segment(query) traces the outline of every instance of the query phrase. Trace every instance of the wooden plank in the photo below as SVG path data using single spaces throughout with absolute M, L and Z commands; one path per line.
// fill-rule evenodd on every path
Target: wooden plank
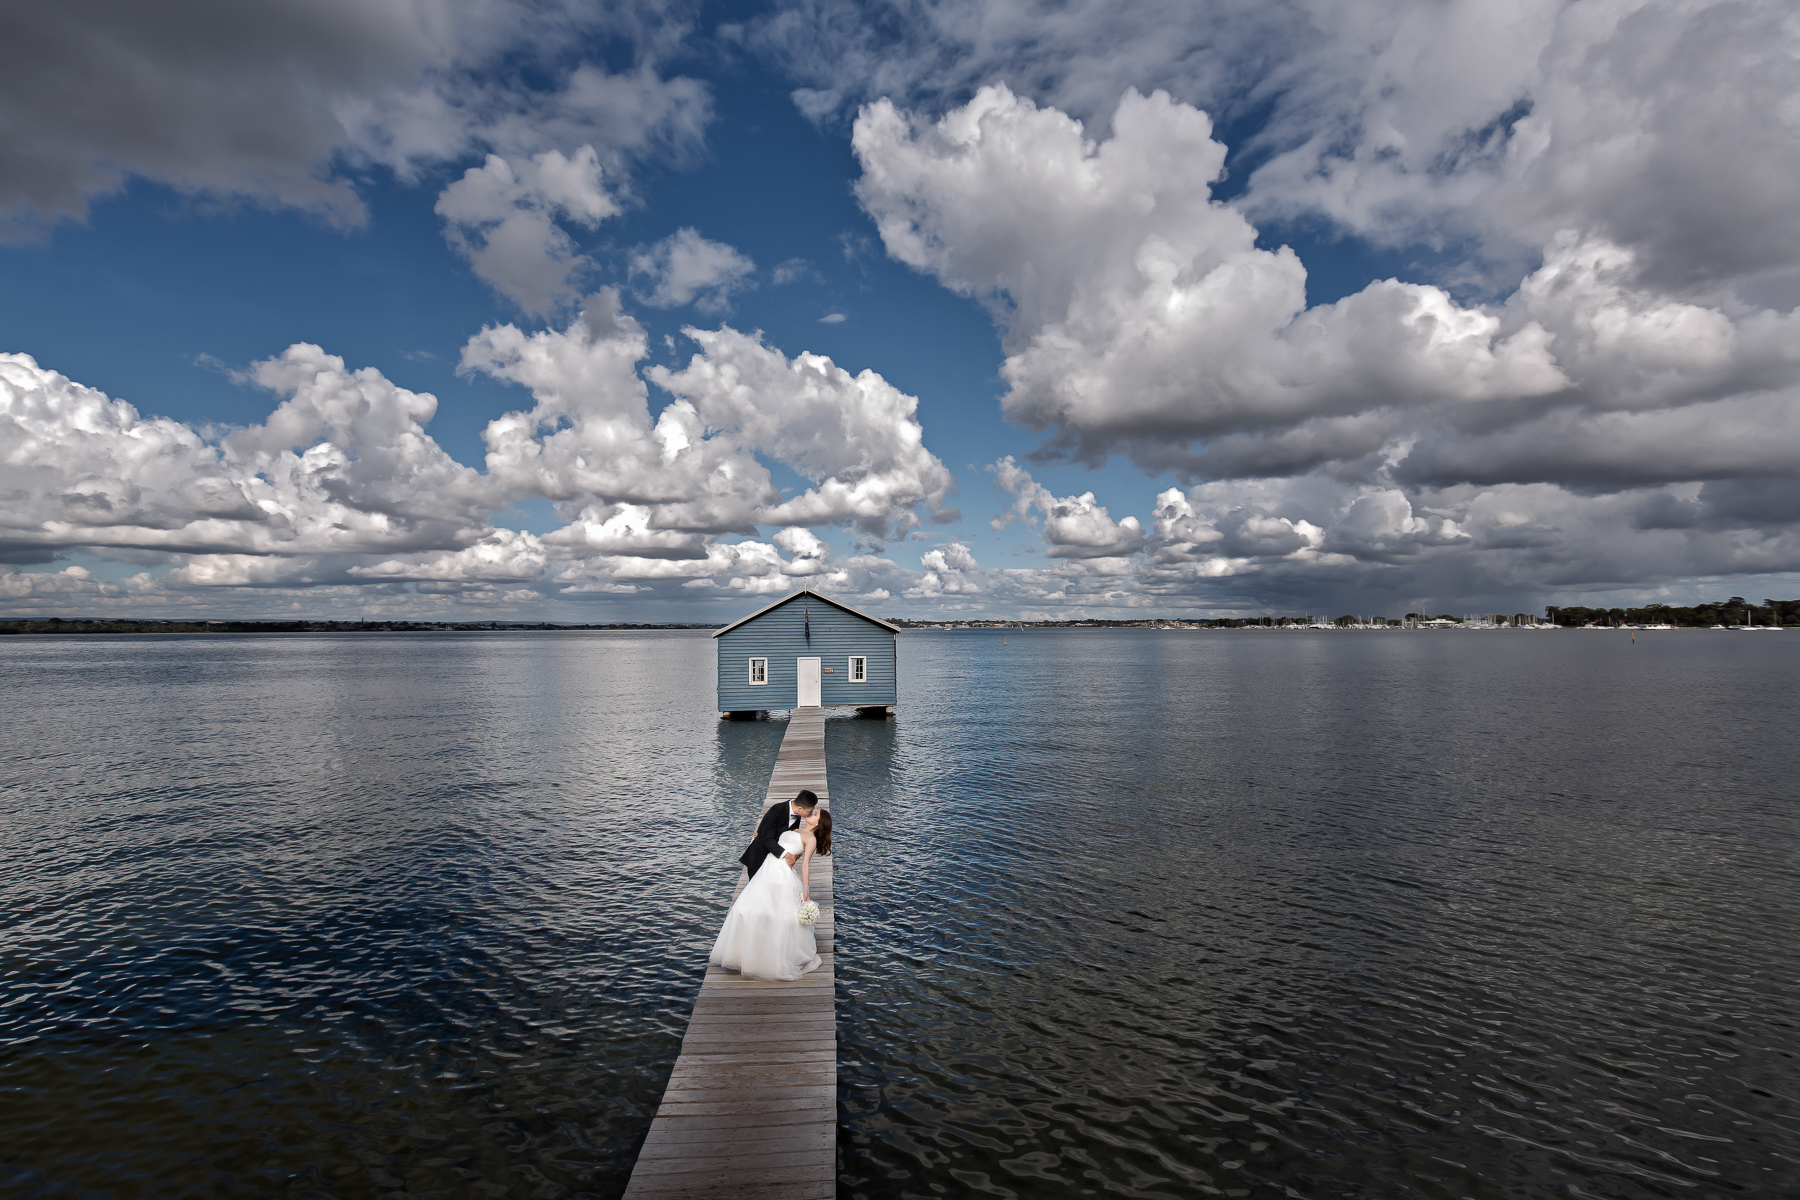
M 702 1135 L 716 1135 L 721 1142 L 737 1140 L 760 1131 L 772 1138 L 789 1138 L 809 1130 L 835 1136 L 835 1128 L 827 1129 L 818 1120 L 819 1106 L 804 1106 L 793 1110 L 771 1112 L 752 1122 L 747 1122 L 738 1114 L 673 1116 L 653 1129 L 651 1136 L 658 1142 L 666 1140 L 673 1142 L 690 1141 Z M 646 1146 L 655 1144 L 647 1137 Z
M 690 1034 L 683 1044 L 685 1050 L 719 1061 L 739 1057 L 749 1061 L 758 1058 L 775 1069 L 784 1064 L 793 1065 L 819 1053 L 815 1048 L 789 1049 L 784 1046 L 779 1054 L 769 1052 L 757 1039 L 771 1037 L 785 1039 L 834 1034 L 836 1030 L 830 1021 L 798 1023 L 760 1021 L 753 1032 L 738 1028 L 715 1033 L 709 1028 Z M 720 1018 L 708 1017 L 709 1025 Z
M 755 1032 L 748 1032 L 742 1028 L 732 1028 L 715 1032 L 709 1028 L 692 1032 L 684 1042 L 684 1047 L 695 1053 L 721 1058 L 739 1056 L 749 1059 L 759 1055 L 773 1067 L 803 1061 L 795 1058 L 794 1054 L 809 1055 L 816 1053 L 812 1048 L 791 1050 L 784 1047 L 779 1054 L 770 1053 L 754 1039 L 760 1037 L 776 1036 L 784 1039 L 806 1035 L 822 1035 L 836 1032 L 830 1020 L 808 1021 L 804 1023 L 770 1020 L 758 1022 Z M 709 1018 L 710 1025 L 715 1018 Z
M 758 1200 L 822 1200 L 835 1196 L 836 1099 L 835 942 L 832 863 L 828 857 L 811 864 L 809 894 L 822 910 L 815 931 L 822 961 L 817 971 L 791 983 L 745 980 L 734 973 L 709 968 L 705 973 L 680 1053 L 625 1193 L 627 1200 L 712 1200 L 726 1196 Z M 812 789 L 828 807 L 824 711 L 793 710 L 756 820 L 773 804 L 787 802 L 802 788 Z M 742 869 L 732 898 L 748 881 Z
M 646 1140 L 640 1159 L 655 1154 L 661 1157 L 692 1153 L 699 1157 L 713 1154 L 716 1150 L 740 1147 L 747 1143 L 767 1143 L 772 1150 L 784 1153 L 795 1149 L 820 1150 L 829 1145 L 836 1131 L 809 1120 L 806 1124 L 786 1128 L 762 1126 L 687 1129 L 688 1121 L 670 1122 L 657 1138 Z M 695 1125 L 708 1119 L 696 1119 Z
M 740 1093 L 736 1098 L 721 1100 L 695 1100 L 671 1101 L 659 1107 L 657 1120 L 687 1116 L 734 1116 L 742 1124 L 751 1125 L 760 1121 L 764 1114 L 772 1114 L 803 1111 L 815 1114 L 815 1118 L 828 1123 L 835 1123 L 835 1104 L 804 1097 L 787 1097 L 775 1099 L 746 1098 Z
M 835 1178 L 815 1181 L 792 1181 L 784 1179 L 772 1184 L 743 1182 L 751 1176 L 744 1174 L 734 1178 L 693 1178 L 682 1176 L 647 1179 L 642 1189 L 630 1194 L 662 1200 L 715 1200 L 719 1197 L 729 1196 L 744 1200 L 834 1200 L 836 1193 Z
M 771 1084 L 771 1077 L 778 1075 L 785 1086 L 835 1084 L 836 1060 L 814 1052 L 811 1057 L 792 1062 L 773 1064 L 763 1058 L 746 1058 L 740 1061 L 719 1062 L 710 1059 L 690 1065 L 673 1073 L 666 1086 L 669 1093 L 678 1090 L 701 1090 L 723 1086 L 739 1088 L 749 1085 L 760 1087 Z
M 834 1029 L 834 1020 L 831 1014 L 793 1014 L 778 1012 L 754 1016 L 731 1016 L 720 1012 L 709 1020 L 707 1029 L 690 1031 L 685 1044 L 697 1044 L 714 1041 L 742 1044 L 746 1038 L 753 1038 L 759 1032 L 797 1033 L 803 1031 L 826 1031 Z
M 831 1178 L 835 1171 L 819 1171 L 819 1151 L 811 1147 L 770 1154 L 741 1144 L 719 1148 L 719 1153 L 703 1156 L 689 1155 L 674 1159 L 640 1160 L 634 1178 L 641 1172 L 647 1176 L 676 1176 L 730 1172 L 734 1183 L 749 1174 L 751 1178 L 767 1178 L 756 1173 L 766 1169 L 778 1171 L 786 1179 Z

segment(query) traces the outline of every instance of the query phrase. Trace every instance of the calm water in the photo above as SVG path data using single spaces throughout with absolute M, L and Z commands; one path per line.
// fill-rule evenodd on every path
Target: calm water
M 1799 637 L 1707 632 L 1375 635 L 1047 631 L 903 635 L 902 716 L 894 722 L 831 721 L 828 742 L 838 841 L 841 1196 L 1735 1197 L 1800 1195 Z M 719 723 L 711 708 L 711 640 L 693 634 L 4 639 L 0 657 L 0 1191 L 21 1195 L 617 1196 L 661 1092 L 783 722 Z

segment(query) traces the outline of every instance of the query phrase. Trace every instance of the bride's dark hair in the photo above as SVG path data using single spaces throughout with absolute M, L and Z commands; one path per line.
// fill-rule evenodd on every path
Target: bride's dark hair
M 813 832 L 816 839 L 816 848 L 815 853 L 819 856 L 829 856 L 831 852 L 831 830 L 832 820 L 829 809 L 821 806 L 818 810 L 818 823 Z

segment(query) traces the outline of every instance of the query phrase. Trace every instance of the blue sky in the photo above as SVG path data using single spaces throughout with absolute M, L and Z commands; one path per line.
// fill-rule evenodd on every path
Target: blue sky
M 54 11 L 12 18 L 14 43 L 40 47 L 34 76 L 0 87 L 6 154 L 0 308 L 3 615 L 407 616 L 459 620 L 707 620 L 806 584 L 887 613 L 1021 616 L 1536 610 L 1544 604 L 1793 594 L 1800 557 L 1793 304 L 1800 295 L 1800 219 L 1769 188 L 1797 163 L 1792 22 L 1778 5 L 1717 5 L 1705 52 L 1676 52 L 1703 15 L 1693 5 L 1188 6 L 696 6 L 689 9 L 293 4 L 222 26 L 197 4 L 146 38 L 124 8 L 74 26 Z M 490 422 L 537 408 L 501 445 Z M 672 444 L 672 400 L 694 423 Z M 1740 119 L 1766 93 L 1761 127 Z

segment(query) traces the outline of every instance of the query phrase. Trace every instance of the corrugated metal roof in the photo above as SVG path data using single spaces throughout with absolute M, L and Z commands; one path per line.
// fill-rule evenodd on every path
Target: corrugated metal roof
M 811 589 L 801 589 L 746 616 L 719 629 L 711 636 L 715 638 L 793 600 L 805 596 L 809 596 L 896 633 L 901 632 L 898 627 L 862 612 Z

